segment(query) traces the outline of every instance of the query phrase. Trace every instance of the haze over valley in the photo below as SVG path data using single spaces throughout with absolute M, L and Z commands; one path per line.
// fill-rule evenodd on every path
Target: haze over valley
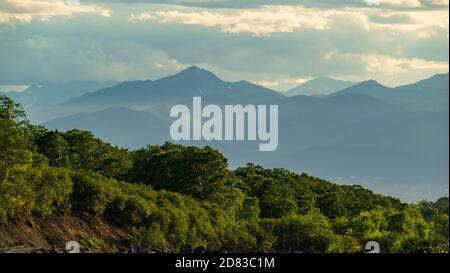
M 309 95 L 298 95 L 290 96 L 246 81 L 228 82 L 222 80 L 210 71 L 192 66 L 175 74 L 152 81 L 127 81 L 93 91 L 88 88 L 65 93 L 65 87 L 49 89 L 42 93 L 34 91 L 35 100 L 41 103 L 40 96 L 58 98 L 59 102 L 52 104 L 30 104 L 28 92 L 14 93 L 14 98 L 25 105 L 30 120 L 61 131 L 77 128 L 91 131 L 102 139 L 118 146 L 135 149 L 151 144 L 160 144 L 170 140 L 169 128 L 174 119 L 169 117 L 170 106 L 181 103 L 191 105 L 193 96 L 201 96 L 203 104 L 231 105 L 242 104 L 279 104 L 279 145 L 277 151 L 265 153 L 258 151 L 257 142 L 251 141 L 212 142 L 202 141 L 185 141 L 184 144 L 200 146 L 209 145 L 220 150 L 228 157 L 232 168 L 252 162 L 268 167 L 280 167 L 317 176 L 346 184 L 359 184 L 379 192 L 389 194 L 410 201 L 416 201 L 424 198 L 433 199 L 448 193 L 448 74 L 441 74 L 400 87 L 390 88 L 372 80 L 355 83 L 331 93 L 327 86 L 323 92 L 319 89 Z M 313 85 L 325 86 L 317 83 L 324 79 L 320 78 L 303 84 L 309 88 Z

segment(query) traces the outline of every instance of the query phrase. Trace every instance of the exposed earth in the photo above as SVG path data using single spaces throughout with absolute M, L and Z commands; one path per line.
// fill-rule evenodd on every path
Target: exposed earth
M 81 252 L 130 252 L 135 250 L 130 249 L 130 235 L 124 230 L 113 225 L 103 218 L 91 216 L 64 214 L 58 215 L 33 217 L 25 221 L 12 221 L 5 224 L 0 224 L 0 253 L 46 253 L 55 252 L 62 253 L 69 252 L 66 248 L 66 244 L 70 241 L 75 241 L 79 243 Z

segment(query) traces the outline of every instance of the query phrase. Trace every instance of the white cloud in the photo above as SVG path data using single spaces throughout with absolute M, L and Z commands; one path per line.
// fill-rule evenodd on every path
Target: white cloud
M 422 6 L 421 2 L 417 0 L 365 0 L 366 4 L 371 6 L 375 6 L 383 4 L 391 6 L 406 7 L 418 7 Z M 438 0 L 436 1 L 440 1 L 442 0 Z
M 154 64 L 155 68 L 159 69 L 163 69 L 165 66 L 163 64 L 159 63 L 156 63 Z
M 448 8 L 427 8 L 431 5 L 422 0 L 424 8 L 386 8 L 386 4 L 373 7 L 342 4 L 340 10 L 334 5 L 308 7 L 296 6 L 267 6 L 250 8 L 244 4 L 242 9 L 216 9 L 144 4 L 128 5 L 97 2 L 113 10 L 114 16 L 106 23 L 98 16 L 109 15 L 110 11 L 94 5 L 66 6 L 60 1 L 14 1 L 0 0 L 0 13 L 10 15 L 9 22 L 24 21 L 32 24 L 17 24 L 15 29 L 0 25 L 2 36 L 0 47 L 4 53 L 0 65 L 0 79 L 5 84 L 26 83 L 37 80 L 119 80 L 156 78 L 175 72 L 189 64 L 194 64 L 210 69 L 225 79 L 236 80 L 246 79 L 252 82 L 283 90 L 304 82 L 311 77 L 324 76 L 358 81 L 374 77 L 383 82 L 395 84 L 404 83 L 448 70 Z M 73 16 L 72 20 L 54 20 L 50 22 L 41 22 L 55 16 L 68 16 L 82 12 L 90 13 L 84 16 Z M 44 8 L 42 2 L 55 4 Z M 245 33 L 249 35 L 232 35 L 228 33 Z M 21 7 L 18 2 L 30 4 Z
M 0 85 L 0 91 L 3 92 L 12 92 L 10 91 L 21 92 L 23 91 L 30 86 L 26 85 Z
M 302 84 L 314 78 L 312 77 L 306 77 L 304 78 L 290 78 L 285 80 L 286 83 L 293 84 Z
M 428 2 L 435 5 L 445 6 L 449 6 L 449 0 L 427 0 L 427 2 Z
M 94 5 L 83 5 L 85 4 L 76 5 L 72 3 L 61 0 L 5 0 L 0 5 L 0 23 L 12 23 L 17 22 L 30 23 L 33 19 L 37 18 L 41 20 L 47 20 L 56 16 L 63 16 L 68 17 L 78 13 L 93 13 L 98 14 L 101 16 L 107 17 L 111 16 L 111 11 Z
M 201 25 L 209 27 L 219 27 L 223 33 L 238 33 L 245 32 L 252 33 L 256 35 L 279 32 L 292 32 L 296 29 L 302 28 L 323 30 L 327 28 L 328 19 L 320 10 L 298 6 L 267 6 L 255 9 L 227 10 L 223 9 L 219 10 L 201 10 L 181 11 L 177 10 L 149 12 L 143 12 L 139 14 L 131 14 L 130 20 L 135 21 L 156 21 L 168 23 L 175 22 L 190 25 Z
M 345 53 L 339 53 L 336 49 L 324 55 L 327 56 L 323 58 L 328 61 L 334 61 L 354 63 L 361 63 L 365 69 L 366 74 L 373 75 L 385 75 L 392 76 L 407 73 L 413 70 L 417 70 L 444 71 L 449 69 L 449 65 L 448 62 L 434 61 L 423 60 L 418 58 L 398 58 L 383 54 L 367 54 Z
M 156 18 L 148 13 L 149 12 L 143 12 L 139 14 L 131 14 L 130 16 L 130 20 L 133 21 L 143 21 L 152 20 L 152 19 L 156 20 Z
M 275 87 L 279 85 L 279 82 L 277 81 L 266 80 L 262 80 L 258 82 L 257 83 L 257 84 L 268 88 Z
M 258 36 L 274 33 L 286 33 L 293 32 L 299 29 L 311 29 L 324 31 L 336 29 L 336 20 L 345 20 L 349 22 L 355 22 L 366 30 L 387 28 L 401 31 L 418 29 L 431 26 L 436 26 L 448 28 L 448 10 L 414 11 L 407 12 L 403 11 L 390 11 L 379 8 L 371 8 L 367 7 L 359 8 L 328 9 L 310 8 L 299 6 L 265 6 L 260 8 L 242 9 L 221 9 L 177 8 L 172 10 L 144 12 L 129 15 L 130 21 L 139 22 L 147 22 L 178 23 L 188 25 L 199 25 L 207 27 L 216 27 L 225 33 L 251 33 Z M 415 1 L 386 0 L 384 2 L 393 4 L 415 6 Z M 374 16 L 380 20 L 373 21 Z

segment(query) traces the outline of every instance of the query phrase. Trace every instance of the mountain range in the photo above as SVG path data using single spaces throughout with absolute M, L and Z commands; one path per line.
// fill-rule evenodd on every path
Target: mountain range
M 279 146 L 275 152 L 258 152 L 258 143 L 250 141 L 221 142 L 191 141 L 178 143 L 200 146 L 209 145 L 218 149 L 230 159 L 231 168 L 252 162 L 269 167 L 282 167 L 348 184 L 360 184 L 381 193 L 389 194 L 411 202 L 424 198 L 433 199 L 448 193 L 448 147 L 448 74 L 437 75 L 413 84 L 392 88 L 386 87 L 374 81 L 361 82 L 322 97 L 301 95 L 288 97 L 278 92 L 245 81 L 225 82 L 209 71 L 193 66 L 176 74 L 154 81 L 136 81 L 124 82 L 92 92 L 85 92 L 81 95 L 56 105 L 36 105 L 25 108 L 31 120 L 39 122 L 52 129 L 67 130 L 74 128 L 89 130 L 104 140 L 120 146 L 135 149 L 151 144 L 159 144 L 170 140 L 169 129 L 173 119 L 169 117 L 170 106 L 180 103 L 191 105 L 193 96 L 202 96 L 202 104 L 212 103 L 222 106 L 228 104 L 275 104 L 279 106 Z M 318 93 L 326 94 L 331 90 L 327 90 Z
M 366 81 L 331 94 L 331 96 L 335 96 L 343 94 L 354 93 L 364 94 L 381 99 L 407 109 L 422 111 L 444 111 L 449 109 L 448 100 L 449 73 L 445 74 L 438 74 L 428 79 L 425 79 L 415 83 L 393 88 L 387 87 L 373 80 Z
M 345 81 L 324 77 L 319 77 L 308 81 L 293 88 L 283 93 L 287 96 L 303 95 L 312 96 L 324 96 L 329 95 L 336 92 L 352 86 L 358 84 L 357 82 Z
M 251 83 L 247 81 L 231 82 L 225 82 L 209 71 L 193 66 L 192 66 L 176 74 L 153 81 L 149 80 L 143 81 L 138 81 L 124 82 L 114 86 L 93 92 L 88 93 L 76 98 L 70 100 L 65 104 L 72 105 L 114 105 L 144 107 L 151 106 L 162 103 L 171 103 L 187 99 L 191 100 L 193 96 L 212 97 L 221 97 L 220 100 L 227 99 L 241 101 L 241 103 L 264 103 L 279 98 L 284 97 L 280 93 Z
M 80 82 L 58 83 L 51 83 L 33 84 L 28 87 L 22 92 L 13 91 L 9 92 L 0 92 L 12 98 L 16 101 L 21 103 L 23 106 L 27 106 L 43 104 L 55 104 L 64 102 L 71 98 L 77 97 L 85 93 L 95 91 L 99 89 L 104 88 L 112 84 L 111 82 L 103 82 L 84 81 Z

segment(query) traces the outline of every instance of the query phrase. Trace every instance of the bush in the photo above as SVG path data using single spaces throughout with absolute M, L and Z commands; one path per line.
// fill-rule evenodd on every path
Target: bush
M 113 183 L 107 183 L 103 178 L 99 176 L 95 177 L 95 178 L 79 172 L 72 173 L 72 179 L 74 183 L 74 187 L 72 197 L 72 203 L 75 208 L 82 211 L 87 211 L 99 215 L 104 213 L 107 207 L 114 199 L 117 194 Z

